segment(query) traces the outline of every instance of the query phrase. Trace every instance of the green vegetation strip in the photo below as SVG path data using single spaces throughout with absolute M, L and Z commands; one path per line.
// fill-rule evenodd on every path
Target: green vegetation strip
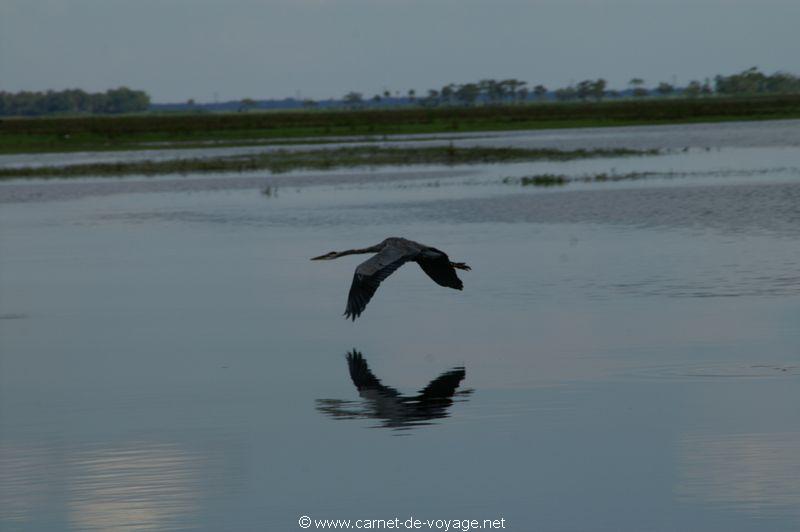
M 371 146 L 327 150 L 293 151 L 280 150 L 253 155 L 230 157 L 179 159 L 163 161 L 143 161 L 16 168 L 0 168 L 0 179 L 23 178 L 147 175 L 202 173 L 246 172 L 264 170 L 275 173 L 297 170 L 325 170 L 344 167 L 407 165 L 445 165 L 518 162 L 547 160 L 560 161 L 586 158 L 654 155 L 659 154 L 659 150 L 608 149 L 582 150 L 531 149 L 474 147 L 460 148 L 451 146 L 414 148 L 384 148 Z
M 183 114 L 151 114 L 112 116 L 87 116 L 52 118 L 14 118 L 0 120 L 0 153 L 88 150 L 144 149 L 197 147 L 216 142 L 237 145 L 337 136 L 369 136 L 373 138 L 391 134 L 444 134 L 458 132 L 679 123 L 800 118 L 800 95 L 672 98 L 639 99 L 595 102 L 539 103 L 512 105 L 488 105 L 469 107 L 446 106 L 431 108 L 414 107 L 393 109 L 329 110 Z

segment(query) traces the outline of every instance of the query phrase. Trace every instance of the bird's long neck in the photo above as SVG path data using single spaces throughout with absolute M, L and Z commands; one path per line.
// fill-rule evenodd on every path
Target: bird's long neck
M 348 255 L 357 254 L 375 253 L 381 250 L 381 245 L 376 245 L 370 247 L 358 249 L 354 249 L 338 252 L 336 258 Z

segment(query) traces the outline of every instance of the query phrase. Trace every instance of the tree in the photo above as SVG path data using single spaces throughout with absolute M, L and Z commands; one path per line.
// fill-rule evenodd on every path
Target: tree
M 580 100 L 585 101 L 593 92 L 593 82 L 590 80 L 584 80 L 579 82 L 575 90 L 577 96 Z
M 751 67 L 743 72 L 729 76 L 723 76 L 719 75 L 715 77 L 715 88 L 717 93 L 724 94 L 753 94 L 762 92 L 766 84 L 766 76 L 755 67 Z
M 657 92 L 662 96 L 668 96 L 674 92 L 674 87 L 670 84 L 666 82 L 660 82 L 656 89 Z
M 478 84 L 472 83 L 468 83 L 459 86 L 455 93 L 456 99 L 461 103 L 466 106 L 474 105 L 480 94 L 480 88 Z
M 48 114 L 71 113 L 121 113 L 146 111 L 150 105 L 150 98 L 148 94 L 142 91 L 132 90 L 126 87 L 108 90 L 104 93 L 87 93 L 79 89 L 71 89 L 60 91 L 35 92 L 25 91 L 17 93 L 0 92 L 0 115 L 11 115 L 34 116 Z
M 348 107 L 353 108 L 358 108 L 362 106 L 363 102 L 363 97 L 361 93 L 352 91 L 343 96 L 343 100 Z
M 513 102 L 516 102 L 519 98 L 519 93 L 527 84 L 527 82 L 515 79 L 507 79 L 498 83 L 498 99 L 508 99 Z
M 606 80 L 602 78 L 596 79 L 591 86 L 591 91 L 592 95 L 597 101 L 601 101 L 605 95 L 605 91 L 607 84 Z
M 800 77 L 795 76 L 785 72 L 777 71 L 772 75 L 767 77 L 766 82 L 765 89 L 767 92 L 780 93 L 800 93 Z
M 244 98 L 240 101 L 238 111 L 241 112 L 246 112 L 251 109 L 256 107 L 257 103 L 254 99 L 248 98 Z
M 451 104 L 456 92 L 456 87 L 453 83 L 446 85 L 441 88 L 440 93 L 441 99 L 443 103 L 447 104 Z
M 421 102 L 422 105 L 428 107 L 433 107 L 437 106 L 440 102 L 440 96 L 438 91 L 433 89 L 429 89 L 427 95 Z
M 692 80 L 685 88 L 683 92 L 686 96 L 691 98 L 698 97 L 701 93 L 702 87 L 700 82 L 696 80 Z
M 111 113 L 122 113 L 140 111 L 146 110 L 149 106 L 150 101 L 149 96 L 141 91 L 135 91 L 125 87 L 121 87 L 106 91 L 105 96 L 105 111 Z
M 577 90 L 572 86 L 567 86 L 569 87 L 557 89 L 554 94 L 557 100 L 562 101 L 567 101 L 574 100 L 577 96 Z
M 489 103 L 494 104 L 502 101 L 505 94 L 505 87 L 502 83 L 492 79 L 479 80 L 478 85 L 481 92 Z
M 632 88 L 632 92 L 633 96 L 638 97 L 643 97 L 648 95 L 648 91 L 643 87 L 644 83 L 644 80 L 640 78 L 632 78 L 629 82 L 630 87 Z
M 777 93 L 783 93 L 800 92 L 800 78 L 787 73 L 778 71 L 771 75 L 767 75 L 759 71 L 757 67 L 752 67 L 737 74 L 726 76 L 719 75 L 715 77 L 715 88 L 717 93 L 729 95 L 738 94 Z
M 548 91 L 546 87 L 543 85 L 539 84 L 534 87 L 533 92 L 537 100 L 544 100 L 546 96 Z
M 416 100 L 416 93 L 415 89 L 409 89 L 407 93 L 410 104 L 414 104 Z

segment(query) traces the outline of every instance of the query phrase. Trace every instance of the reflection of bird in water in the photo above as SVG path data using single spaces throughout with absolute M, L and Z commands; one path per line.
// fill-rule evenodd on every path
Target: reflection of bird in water
M 382 281 L 406 262 L 415 260 L 432 280 L 442 286 L 462 290 L 463 284 L 456 274 L 456 269 L 467 270 L 472 269 L 464 263 L 451 262 L 445 253 L 435 248 L 402 238 L 391 237 L 374 246 L 337 252 L 330 252 L 310 260 L 331 260 L 339 257 L 353 254 L 378 253 L 356 268 L 344 315 L 354 320 L 362 313 Z
M 457 367 L 440 375 L 414 396 L 402 396 L 396 389 L 386 386 L 371 372 L 365 359 L 359 351 L 354 350 L 346 354 L 350 376 L 364 402 L 361 408 L 352 408 L 353 402 L 327 399 L 317 400 L 317 410 L 333 417 L 347 419 L 368 418 L 382 420 L 382 427 L 398 429 L 406 429 L 429 424 L 431 420 L 449 417 L 448 409 L 454 402 L 454 395 L 467 396 L 471 391 L 455 392 L 465 377 L 465 368 Z

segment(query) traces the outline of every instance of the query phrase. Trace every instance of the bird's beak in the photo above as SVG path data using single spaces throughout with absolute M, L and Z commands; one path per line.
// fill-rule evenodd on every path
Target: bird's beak
M 331 252 L 328 253 L 320 256 L 319 256 L 311 258 L 310 260 L 329 260 L 334 258 L 335 253 Z

